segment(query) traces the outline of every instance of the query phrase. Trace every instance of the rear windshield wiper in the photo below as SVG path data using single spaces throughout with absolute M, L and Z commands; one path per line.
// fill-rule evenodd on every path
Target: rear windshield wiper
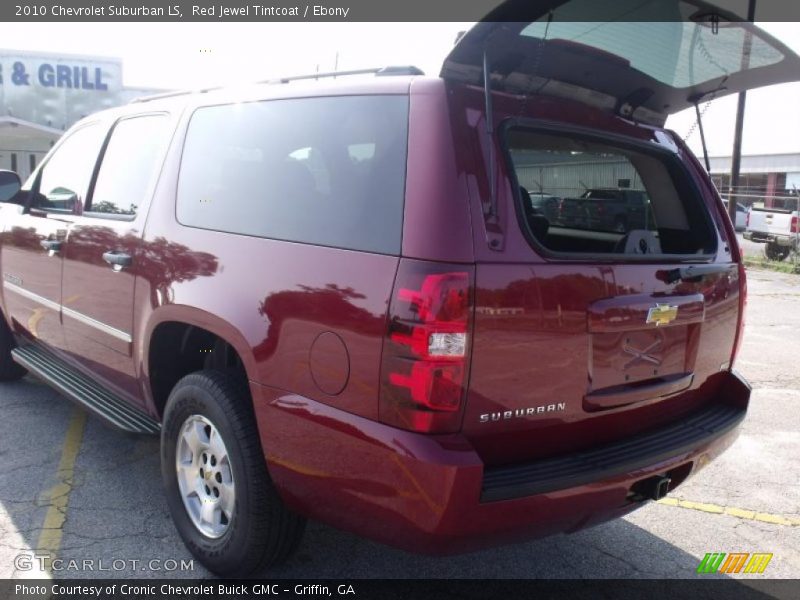
M 674 283 L 678 281 L 690 282 L 699 280 L 706 276 L 715 274 L 726 273 L 737 268 L 735 264 L 711 264 L 707 265 L 694 265 L 667 270 L 665 278 L 666 283 Z

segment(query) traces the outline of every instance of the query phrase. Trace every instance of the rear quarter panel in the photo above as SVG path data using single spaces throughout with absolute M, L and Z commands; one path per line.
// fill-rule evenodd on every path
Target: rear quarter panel
M 407 171 L 402 254 L 406 257 L 440 261 L 469 263 L 474 260 L 472 224 L 469 205 L 468 174 L 458 162 L 463 149 L 459 147 L 460 131 L 451 129 L 448 105 L 448 93 L 444 81 L 439 79 L 415 79 L 411 85 Z
M 174 144 L 170 151 L 145 229 L 142 253 L 147 264 L 136 283 L 136 338 L 141 341 L 135 349 L 142 385 L 149 391 L 148 345 L 157 324 L 167 321 L 184 322 L 208 329 L 233 345 L 242 358 L 249 380 L 276 390 L 285 390 L 369 418 L 376 418 L 381 350 L 386 327 L 385 316 L 399 257 L 316 246 L 187 227 L 176 222 L 175 200 L 183 140 L 193 107 L 185 113 Z M 326 331 L 336 335 L 342 342 L 345 350 L 316 355 L 313 376 L 310 365 L 312 345 Z M 341 391 L 330 393 L 336 386 L 327 385 L 331 379 L 341 384 Z

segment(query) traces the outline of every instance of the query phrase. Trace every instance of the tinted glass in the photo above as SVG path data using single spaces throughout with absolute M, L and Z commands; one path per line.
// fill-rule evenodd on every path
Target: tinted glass
M 43 167 L 39 176 L 38 192 L 32 200 L 32 207 L 50 211 L 73 212 L 85 197 L 103 140 L 105 129 L 98 124 L 89 124 L 68 135 Z
M 105 216 L 122 218 L 135 216 L 138 207 L 143 200 L 160 164 L 159 158 L 165 142 L 168 119 L 165 115 L 148 115 L 123 120 L 117 123 L 113 130 L 104 154 L 90 203 L 86 210 L 94 216 Z
M 406 164 L 408 97 L 399 96 L 348 96 L 268 101 L 200 108 L 191 118 L 184 147 L 177 196 L 177 216 L 180 223 L 191 226 L 292 241 L 391 254 L 399 254 Z
M 642 2 L 638 0 L 619 0 L 611 5 L 590 0 L 571 0 L 556 9 L 550 22 L 546 16 L 522 30 L 521 35 L 550 40 L 563 40 L 592 47 L 614 55 L 626 61 L 635 69 L 673 88 L 685 88 L 745 70 L 767 66 L 780 62 L 784 57 L 781 52 L 756 35 L 751 37 L 748 49 L 746 25 L 730 22 L 722 22 L 716 33 L 709 24 L 690 21 L 685 18 L 697 12 L 697 7 L 684 2 Z M 747 62 L 742 62 L 746 52 Z M 588 20 L 595 15 L 597 20 Z
M 645 249 L 648 254 L 691 254 L 708 252 L 714 244 L 703 203 L 676 166 L 660 156 L 614 145 L 567 136 L 546 134 L 516 128 L 507 135 L 509 151 L 519 185 L 525 220 L 532 235 L 545 248 L 560 252 L 587 253 L 639 253 Z M 546 204 L 532 202 L 530 193 L 550 195 L 554 200 Z
M 15 174 L 10 172 L 0 171 L 0 202 L 6 202 L 16 195 L 20 188 L 20 180 Z

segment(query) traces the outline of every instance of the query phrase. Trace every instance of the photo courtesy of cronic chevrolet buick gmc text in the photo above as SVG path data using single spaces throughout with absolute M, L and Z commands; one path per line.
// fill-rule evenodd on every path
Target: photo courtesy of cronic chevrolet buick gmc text
M 505 3 L 461 38 L 445 60 L 440 77 L 425 77 L 414 67 L 377 69 L 371 75 L 293 78 L 237 88 L 166 94 L 88 116 L 67 132 L 23 186 L 12 172 L 0 174 L 2 299 L 0 378 L 9 381 L 30 373 L 124 431 L 161 435 L 162 476 L 175 525 L 190 551 L 215 573 L 242 577 L 284 559 L 298 546 L 309 517 L 409 551 L 451 553 L 578 529 L 618 517 L 668 493 L 730 445 L 749 405 L 750 388 L 733 370 L 744 327 L 745 277 L 733 227 L 706 171 L 678 137 L 662 127 L 667 116 L 705 98 L 800 78 L 800 60 L 781 43 L 747 22 L 709 23 L 708 6 L 675 0 L 650 4 L 644 22 L 565 23 L 573 2 Z M 648 214 L 615 228 L 607 222 L 551 220 L 530 197 L 578 198 L 587 190 L 623 189 Z M 742 68 L 742 48 L 749 50 L 749 67 Z

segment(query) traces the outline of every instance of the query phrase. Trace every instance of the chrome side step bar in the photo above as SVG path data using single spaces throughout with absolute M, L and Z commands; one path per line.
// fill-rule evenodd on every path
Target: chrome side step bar
M 63 361 L 49 352 L 33 344 L 14 348 L 11 353 L 14 361 L 78 404 L 96 414 L 110 424 L 120 429 L 131 433 L 148 434 L 159 434 L 161 427 L 156 420 L 131 404 L 119 398 L 84 375 L 77 372 Z

